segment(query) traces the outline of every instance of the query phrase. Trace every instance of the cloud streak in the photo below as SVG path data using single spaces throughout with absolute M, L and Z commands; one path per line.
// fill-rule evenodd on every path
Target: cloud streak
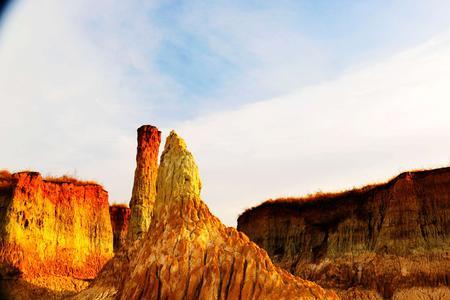
M 449 37 L 442 37 L 378 63 L 372 63 L 349 72 L 336 80 L 305 88 L 287 95 L 248 105 L 233 111 L 216 113 L 177 125 L 178 130 L 188 140 L 197 159 L 205 182 L 204 197 L 212 208 L 227 224 L 234 225 L 237 215 L 244 209 L 270 197 L 301 195 L 321 190 L 326 191 L 345 189 L 375 181 L 384 180 L 404 170 L 448 165 L 450 161 L 450 142 L 447 137 L 450 130 L 450 86 L 450 41 Z

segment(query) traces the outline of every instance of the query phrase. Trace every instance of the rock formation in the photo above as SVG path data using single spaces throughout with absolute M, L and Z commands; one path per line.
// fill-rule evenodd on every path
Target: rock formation
M 0 179 L 0 280 L 10 280 L 10 287 L 18 278 L 31 284 L 57 290 L 63 290 L 67 287 L 72 290 L 78 290 L 86 286 L 86 282 L 74 282 L 77 280 L 94 278 L 103 266 L 113 255 L 113 240 L 108 208 L 108 194 L 100 185 L 87 182 L 81 182 L 66 177 L 55 179 L 43 179 L 38 172 L 22 172 L 9 175 L 4 172 Z M 58 284 L 57 281 L 64 281 L 64 277 L 69 279 L 69 284 Z
M 145 125 L 138 128 L 138 142 L 136 160 L 136 167 L 132 195 L 130 203 L 131 215 L 129 226 L 128 236 L 129 240 L 133 241 L 141 237 L 147 231 L 150 224 L 156 193 L 156 181 L 158 165 L 158 155 L 161 138 L 161 133 L 155 126 Z
M 125 246 L 127 236 L 129 220 L 130 218 L 131 212 L 130 208 L 125 205 L 114 204 L 116 205 L 110 205 L 109 209 L 114 240 L 113 241 L 114 248 L 114 252 L 118 251 L 124 244 Z
M 156 202 L 150 228 L 143 238 L 122 249 L 105 267 L 89 288 L 77 295 L 74 299 L 236 299 L 337 299 L 333 292 L 326 291 L 314 283 L 296 277 L 273 265 L 266 252 L 253 243 L 243 234 L 232 228 L 225 227 L 216 217 L 212 215 L 200 198 L 201 183 L 197 167 L 191 154 L 183 141 L 173 131 L 167 139 L 158 173 Z
M 266 250 L 276 264 L 303 278 L 312 280 L 327 288 L 334 288 L 342 291 L 343 298 L 375 298 L 414 299 L 414 293 L 420 299 L 432 296 L 436 299 L 443 299 L 438 294 L 448 293 L 446 286 L 450 284 L 450 167 L 449 168 L 404 173 L 386 183 L 367 187 L 338 194 L 328 194 L 302 199 L 282 199 L 269 201 L 245 212 L 238 218 L 238 229 L 247 234 L 250 239 Z

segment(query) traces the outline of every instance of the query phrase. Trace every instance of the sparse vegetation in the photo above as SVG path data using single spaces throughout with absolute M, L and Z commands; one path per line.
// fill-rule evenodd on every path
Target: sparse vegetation
M 87 184 L 100 185 L 99 183 L 93 180 L 82 180 L 71 175 L 64 175 L 56 177 L 54 176 L 48 175 L 43 178 L 46 181 L 57 183 L 70 183 Z
M 282 197 L 274 199 L 269 199 L 256 206 L 246 209 L 241 215 L 242 215 L 257 208 L 268 207 L 275 205 L 288 205 L 301 206 L 313 203 L 324 204 L 324 203 L 343 199 L 354 198 L 373 190 L 387 188 L 394 184 L 397 180 L 406 176 L 423 176 L 431 172 L 435 173 L 441 171 L 447 171 L 450 167 L 445 167 L 438 169 L 418 169 L 402 173 L 384 182 L 370 184 L 362 187 L 358 187 L 348 190 L 327 193 L 321 192 L 295 197 L 297 196 Z
M 46 181 L 58 183 L 71 183 L 100 185 L 99 183 L 93 180 L 83 180 L 76 177 L 77 176 L 70 175 L 64 174 L 66 175 L 58 176 L 48 175 L 42 178 Z M 10 171 L 3 169 L 4 170 L 0 170 L 0 179 L 10 179 L 12 178 L 14 173 L 11 173 Z M 23 170 L 19 172 L 16 173 L 34 173 L 38 174 L 38 172 L 29 170 Z

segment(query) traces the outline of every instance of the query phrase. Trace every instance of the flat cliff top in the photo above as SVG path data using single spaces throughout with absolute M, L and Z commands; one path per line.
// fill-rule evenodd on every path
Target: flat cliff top
M 12 174 L 3 170 L 0 174 L 0 197 L 7 199 L 15 199 L 15 201 L 22 199 L 37 199 L 37 197 L 43 197 L 53 203 L 59 205 L 63 204 L 69 206 L 73 203 L 82 203 L 88 207 L 92 206 L 99 207 L 108 206 L 108 192 L 98 183 L 91 181 L 82 181 L 69 176 L 53 177 L 50 176 L 44 177 L 38 172 L 28 171 L 17 172 Z M 3 205 L 7 204 L 4 200 Z
M 363 199 L 366 195 L 376 191 L 389 189 L 399 181 L 405 179 L 415 181 L 423 179 L 427 177 L 440 176 L 446 176 L 450 177 L 450 167 L 442 167 L 442 168 L 423 170 L 417 170 L 404 172 L 385 182 L 367 185 L 361 188 L 356 188 L 340 192 L 330 193 L 318 193 L 301 197 L 284 197 L 267 200 L 260 204 L 251 208 L 245 210 L 239 217 L 240 220 L 247 215 L 255 212 L 261 209 L 278 208 L 294 208 L 298 209 L 306 207 L 316 207 L 341 204 L 344 200 L 359 198 Z
M 66 175 L 60 176 L 54 177 L 56 176 L 47 176 L 43 177 L 39 172 L 33 171 L 22 171 L 14 173 L 10 173 L 9 171 L 5 170 L 0 170 L 0 189 L 3 187 L 8 187 L 17 183 L 19 177 L 23 176 L 36 177 L 40 178 L 44 183 L 65 184 L 72 184 L 78 186 L 97 186 L 103 189 L 102 185 L 92 180 L 82 180 Z

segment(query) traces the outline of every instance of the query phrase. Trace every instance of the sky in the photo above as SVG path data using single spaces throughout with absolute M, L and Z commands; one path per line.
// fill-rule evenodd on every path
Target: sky
M 185 139 L 198 163 L 203 183 L 202 197 L 215 215 L 228 225 L 235 226 L 237 217 L 243 210 L 271 198 L 341 190 L 385 180 L 405 170 L 447 166 L 450 162 L 450 1 L 386 1 L 195 1 L 93 1 L 22 0 L 10 3 L 0 20 L 0 168 L 16 171 L 27 169 L 55 176 L 66 174 L 100 182 L 109 192 L 110 202 L 129 203 L 135 165 L 136 129 L 143 124 L 157 125 L 166 137 L 173 128 Z

